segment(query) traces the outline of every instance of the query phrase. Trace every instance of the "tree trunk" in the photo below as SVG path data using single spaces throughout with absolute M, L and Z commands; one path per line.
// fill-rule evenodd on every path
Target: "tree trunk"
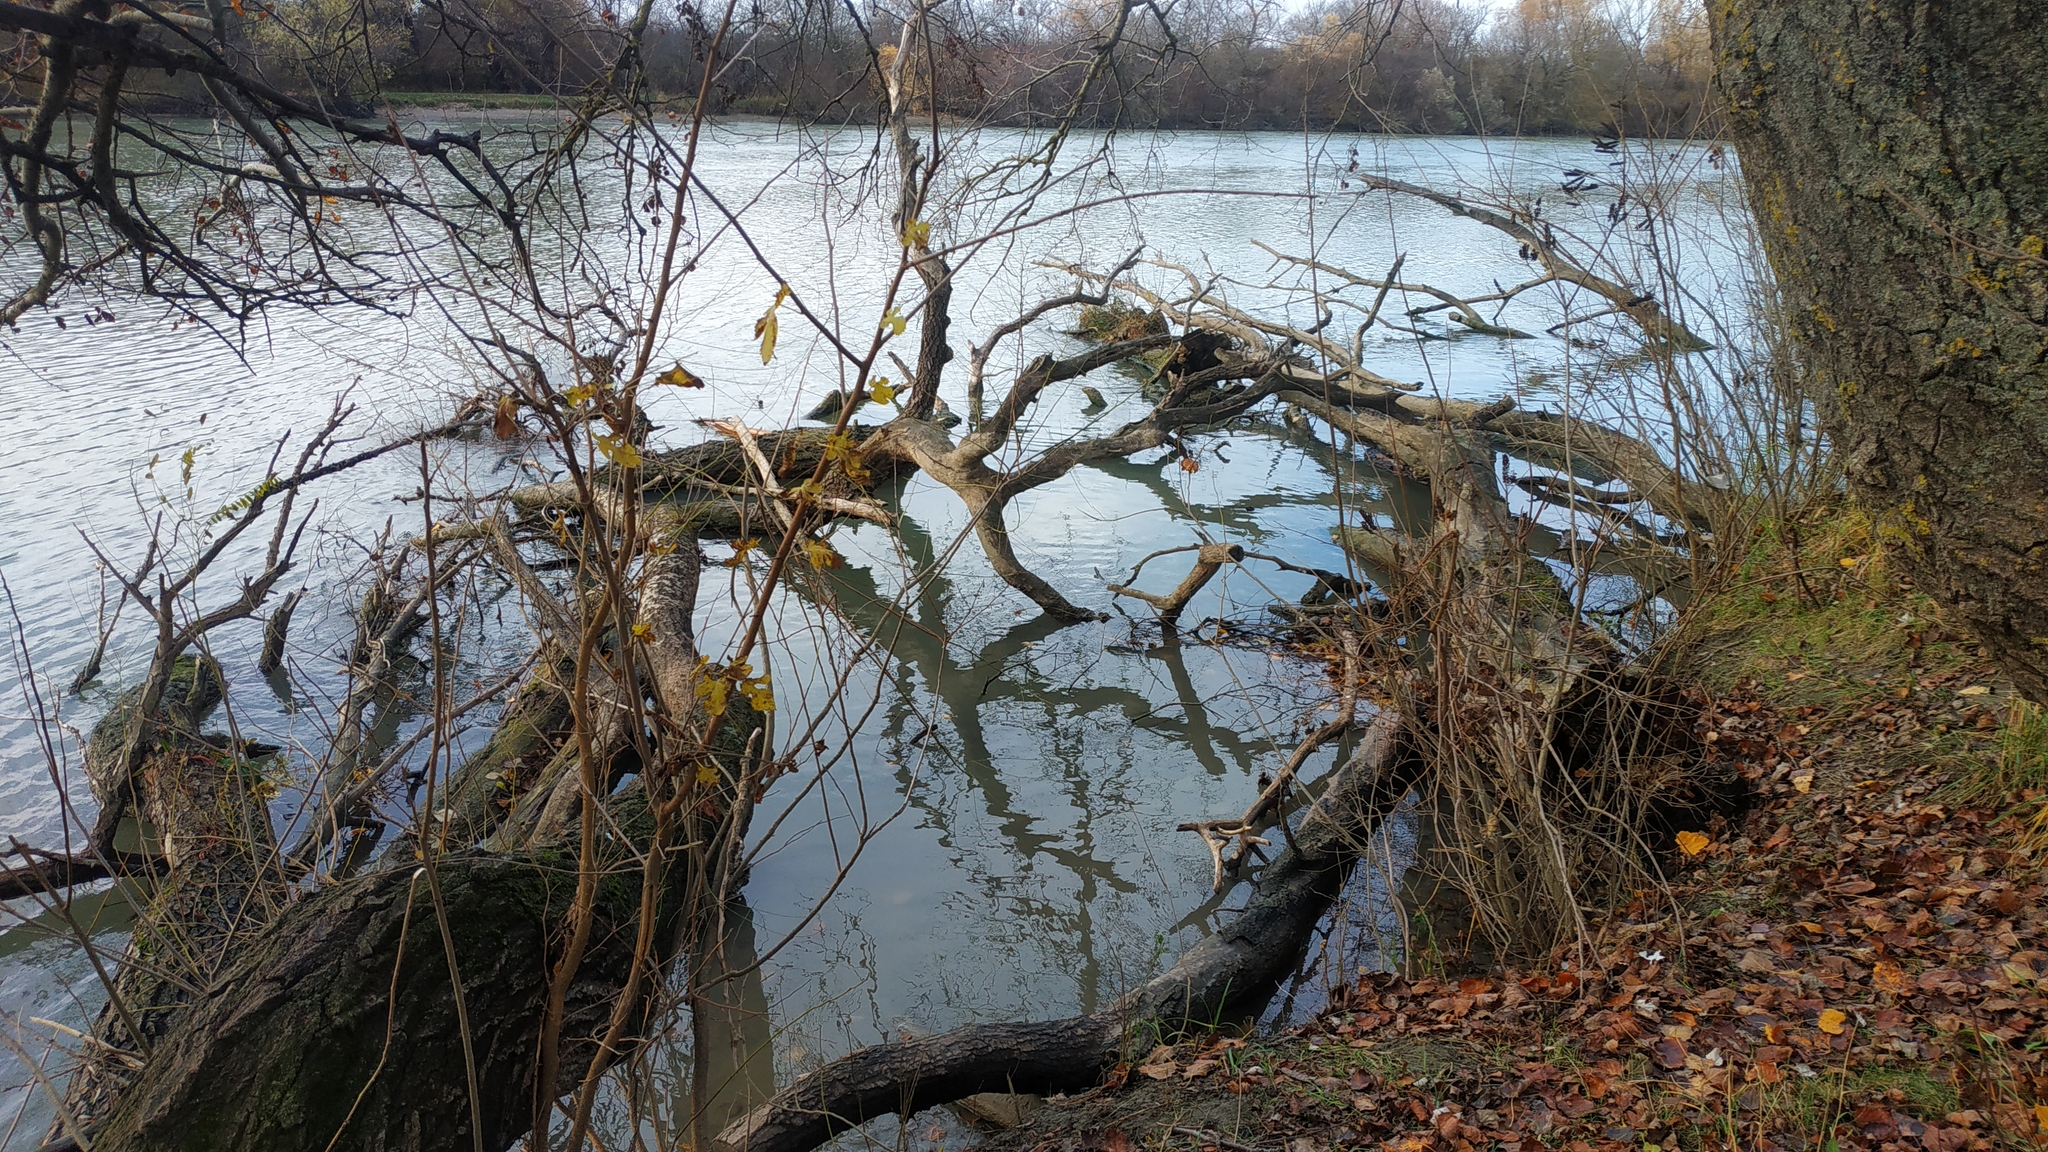
M 1792 329 L 1805 353 L 1814 402 L 1841 450 L 1855 495 L 1893 520 L 1922 588 L 1967 622 L 2027 697 L 2048 702 L 2048 498 L 2048 258 L 2048 119 L 2040 114 L 2048 77 L 2048 27 L 2037 6 L 1990 0 L 1932 4 L 1887 0 L 1717 0 L 1711 5 L 1718 76 L 1766 253 L 1784 293 Z
M 474 1043 L 485 1149 L 509 1147 L 532 1123 L 537 1039 L 560 924 L 576 888 L 574 853 L 526 856 L 479 854 L 446 857 L 437 865 L 443 908 L 437 910 L 425 878 L 413 869 L 373 872 L 299 903 L 271 925 L 162 1044 L 91 1141 L 103 1151 L 272 1152 L 279 1149 L 448 1150 L 474 1147 L 462 1040 L 439 917 L 445 913 Z M 558 1094 L 578 1084 L 630 965 L 639 903 L 637 867 L 619 868 L 600 888 L 595 931 L 570 993 Z

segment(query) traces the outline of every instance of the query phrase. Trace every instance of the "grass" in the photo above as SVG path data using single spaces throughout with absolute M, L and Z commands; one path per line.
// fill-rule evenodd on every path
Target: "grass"
M 1107 343 L 1166 333 L 1169 329 L 1165 317 L 1157 311 L 1149 311 L 1128 300 L 1112 298 L 1106 305 L 1084 307 L 1079 318 L 1076 334 L 1103 343 Z
M 1835 1125 L 1845 1120 L 1856 1102 L 1883 1099 L 1897 1110 L 1924 1121 L 1937 1121 L 1962 1107 L 1961 1094 L 1953 1084 L 1937 1078 L 1922 1066 L 1865 1068 L 1845 1073 L 1840 1069 L 1817 1069 L 1815 1078 L 1786 1081 L 1764 1095 L 1762 1111 L 1779 1119 L 1783 1130 L 1805 1133 L 1816 1142 L 1832 1137 Z
M 1936 605 L 1906 577 L 1870 517 L 1850 504 L 1831 504 L 1787 523 L 1764 526 L 1751 550 L 1726 583 L 1702 605 L 1695 624 L 1703 633 L 1701 672 L 1711 686 L 1724 687 L 1739 679 L 1751 679 L 1782 703 L 1830 705 L 1866 693 L 1873 684 L 1902 684 L 1910 678 L 1952 670 L 1974 658 L 1975 645 L 1940 625 Z
M 1782 713 L 1865 740 L 1867 730 L 1839 723 L 1881 706 L 1896 709 L 1918 726 L 1829 759 L 1874 775 L 1909 768 L 1948 778 L 1943 793 L 1954 802 L 1995 800 L 2021 788 L 2048 788 L 2048 722 L 2031 712 L 2004 714 L 2010 690 L 1981 683 L 1985 661 L 1974 639 L 1945 624 L 1940 610 L 1904 570 L 1894 537 L 1851 502 L 1834 499 L 1782 523 L 1763 525 L 1743 562 L 1697 604 L 1686 626 L 1695 656 L 1693 672 L 1711 692 L 1724 692 L 1745 681 Z M 1986 742 L 1994 736 L 2011 748 L 1995 756 Z

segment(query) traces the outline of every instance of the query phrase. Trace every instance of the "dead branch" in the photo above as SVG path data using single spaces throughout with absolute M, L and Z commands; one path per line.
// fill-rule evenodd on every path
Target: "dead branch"
M 1640 326 L 1647 335 L 1683 353 L 1709 350 L 1713 345 L 1668 315 L 1652 296 L 1634 291 L 1590 271 L 1561 252 L 1551 229 L 1540 222 L 1475 204 L 1424 187 L 1379 176 L 1363 175 L 1360 180 L 1368 189 L 1400 193 L 1425 199 L 1461 216 L 1493 228 L 1517 240 L 1543 266 L 1549 277 L 1596 293 Z
M 1114 594 L 1135 598 L 1152 605 L 1164 627 L 1172 628 L 1187 604 L 1226 564 L 1239 563 L 1246 555 L 1239 544 L 1211 544 L 1199 545 L 1197 561 L 1175 589 L 1163 596 L 1142 591 L 1130 586 L 1149 557 L 1135 565 L 1126 583 L 1109 585 L 1108 590 Z
M 292 616 L 305 592 L 301 589 L 289 593 L 270 614 L 264 625 L 262 647 L 257 664 L 258 670 L 266 674 L 277 671 L 282 665 L 285 645 Z
M 1277 260 L 1335 276 L 1350 285 L 1377 289 L 1378 293 L 1353 343 L 1353 358 L 1362 354 L 1362 336 L 1376 318 L 1388 292 L 1397 291 L 1427 295 L 1439 301 L 1438 305 L 1409 310 L 1409 317 L 1417 317 L 1442 309 L 1452 310 L 1454 318 L 1468 329 L 1479 334 L 1511 339 L 1534 339 L 1534 334 L 1488 321 L 1476 309 L 1475 304 L 1486 302 L 1506 303 L 1521 293 L 1554 280 L 1555 276 L 1546 276 L 1492 294 L 1463 298 L 1430 285 L 1397 281 L 1393 275 L 1375 280 L 1320 261 L 1289 255 L 1254 239 L 1254 244 Z M 1396 272 L 1402 259 L 1397 257 Z
M 1246 861 L 1255 846 L 1270 845 L 1270 841 L 1256 834 L 1285 801 L 1294 784 L 1299 769 L 1316 750 L 1349 730 L 1355 719 L 1359 691 L 1361 648 L 1358 638 L 1347 630 L 1338 632 L 1343 654 L 1338 715 L 1306 736 L 1242 816 L 1235 819 L 1189 822 L 1178 825 L 1176 831 L 1197 831 L 1211 853 L 1216 871 L 1212 887 L 1221 890 L 1225 868 L 1236 869 Z M 1226 861 L 1222 851 L 1235 838 L 1239 844 L 1234 857 Z

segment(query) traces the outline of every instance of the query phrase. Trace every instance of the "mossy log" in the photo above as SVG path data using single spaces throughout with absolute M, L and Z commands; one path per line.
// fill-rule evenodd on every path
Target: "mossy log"
M 573 855 L 543 854 L 455 854 L 438 861 L 439 909 L 419 868 L 374 872 L 315 894 L 282 914 L 187 1013 L 90 1140 L 104 1152 L 273 1152 L 287 1148 L 426 1152 L 473 1147 L 471 1104 L 454 985 L 437 918 L 447 924 L 475 1053 L 483 1145 L 494 1151 L 511 1146 L 533 1121 L 536 1046 L 559 930 L 577 886 Z M 632 960 L 641 870 L 621 857 L 600 885 L 592 940 L 570 988 L 560 1075 L 550 1094 L 569 1092 L 581 1080 Z

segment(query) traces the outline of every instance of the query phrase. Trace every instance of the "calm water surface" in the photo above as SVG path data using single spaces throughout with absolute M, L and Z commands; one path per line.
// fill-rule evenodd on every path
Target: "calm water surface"
M 1218 921 L 1206 851 L 1176 823 L 1240 810 L 1329 698 L 1323 668 L 1251 647 L 1160 644 L 1157 630 L 1130 619 L 1055 630 L 989 572 L 951 493 L 916 479 L 900 493 L 901 536 L 863 525 L 838 531 L 848 567 L 777 603 L 784 640 L 772 655 L 785 734 L 814 721 L 828 740 L 852 733 L 849 753 L 786 821 L 746 893 L 761 945 L 795 934 L 758 989 L 780 1075 L 866 1042 L 981 1019 L 1090 1010 L 1145 978 Z M 64 842 L 63 796 L 90 814 L 78 768 L 80 737 L 147 662 L 147 636 L 124 615 L 100 682 L 75 699 L 61 692 L 89 652 L 108 589 L 91 546 L 132 565 L 156 513 L 205 515 L 258 480 L 278 436 L 314 425 L 344 391 L 356 407 L 350 430 L 370 441 L 444 418 L 452 399 L 483 387 L 444 317 L 279 313 L 239 331 L 212 331 L 135 300 L 77 299 L 31 316 L 0 343 L 0 557 L 19 634 L 0 672 L 0 834 L 51 847 Z M 1314 193 L 1290 200 L 1213 195 L 1149 199 L 1079 213 L 979 252 L 961 271 L 948 402 L 964 411 L 964 349 L 1026 301 L 1071 287 L 1039 258 L 1107 265 L 1139 243 L 1247 302 L 1314 323 L 1302 280 L 1277 268 L 1255 240 L 1375 276 L 1406 251 L 1405 277 L 1473 293 L 1519 272 L 1511 241 L 1429 205 L 1344 188 L 1353 145 L 1361 167 L 1436 186 L 1555 188 L 1563 170 L 1609 163 L 1585 143 L 1180 134 L 1120 138 L 1112 154 L 1123 187 Z M 1024 561 L 1082 605 L 1111 609 L 1104 587 L 1147 552 L 1192 542 L 1195 528 L 1307 565 L 1344 567 L 1328 536 L 1339 500 L 1387 514 L 1402 494 L 1275 420 L 1232 430 L 1196 474 L 1145 459 L 1080 470 L 1018 502 L 1010 516 Z M 867 138 L 802 136 L 744 123 L 715 130 L 702 169 L 794 285 L 837 304 L 850 331 L 874 324 L 875 286 L 896 260 L 885 222 L 833 176 Z M 404 453 L 321 485 L 315 532 L 291 584 L 311 590 L 295 624 L 291 691 L 279 695 L 254 671 L 255 628 L 215 636 L 242 735 L 302 750 L 319 747 L 344 688 L 337 650 L 350 631 L 344 582 L 362 572 L 366 541 L 385 529 L 417 531 L 420 459 Z M 649 404 L 664 446 L 701 438 L 696 417 L 741 415 L 757 426 L 793 422 L 839 381 L 837 366 L 789 320 L 775 364 L 761 366 L 750 333 L 776 282 L 706 220 L 697 270 L 673 301 L 671 355 L 711 382 L 701 393 L 664 389 Z M 1378 371 L 1451 395 L 1551 401 L 1580 351 L 1559 342 L 1373 335 L 1366 344 Z M 47 919 L 0 934 L 0 1007 L 33 1050 L 51 1034 L 28 1016 L 84 1027 L 102 998 L 79 948 Z M 1100 372 L 1109 410 L 1089 413 L 1077 382 L 1047 394 L 1034 411 L 1033 446 L 1142 412 L 1138 381 Z M 1385 898 L 1413 832 L 1402 824 L 1354 891 L 1348 963 L 1370 962 L 1392 919 Z M 1257 619 L 1265 603 L 1304 591 L 1302 579 L 1250 564 L 1214 584 L 1188 616 Z M 519 452 L 497 445 L 435 445 L 436 489 L 489 490 L 517 479 Z M 1 1073 L 0 1119 L 26 1108 L 6 1147 L 33 1147 L 46 1119 L 27 1077 Z M 707 577 L 699 618 L 710 651 L 729 636 L 746 591 Z M 992 390 L 1039 351 L 1071 346 L 1049 324 L 991 364 Z M 816 919 L 803 921 L 849 854 L 848 828 L 886 822 Z M 77 904 L 86 929 L 117 948 L 126 906 L 98 898 Z M 1712 233 L 1724 176 L 1700 167 L 1684 206 Z M 1509 321 L 1540 330 L 1567 302 L 1532 297 Z M 841 665 L 863 637 L 891 645 L 895 660 Z M 1607 209 L 1598 194 L 1554 212 L 1591 222 Z M 1168 586 L 1181 570 L 1170 559 L 1147 571 L 1147 585 Z M 469 655 L 476 670 L 515 656 L 487 646 Z M 993 156 L 1020 141 L 992 133 L 975 146 Z M 828 689 L 843 671 L 855 689 L 836 703 Z M 1148 269 L 1149 281 L 1181 291 L 1177 275 Z M 647 242 L 621 230 L 622 253 Z

